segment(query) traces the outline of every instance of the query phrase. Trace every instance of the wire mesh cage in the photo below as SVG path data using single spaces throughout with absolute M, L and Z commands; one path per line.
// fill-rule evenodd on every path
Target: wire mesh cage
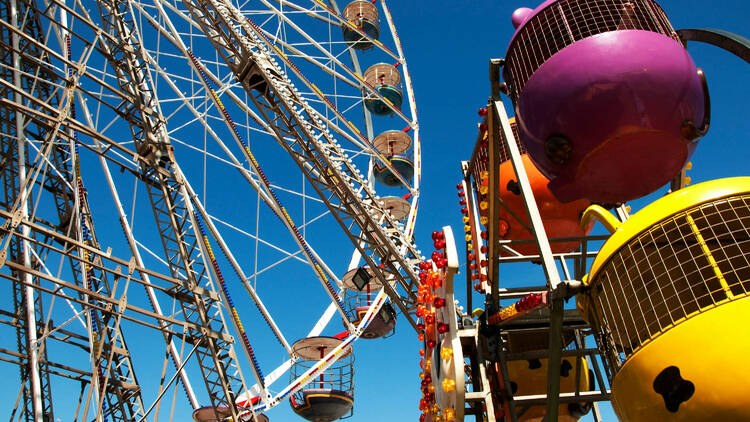
M 380 63 L 371 66 L 365 71 L 364 76 L 365 81 L 372 86 L 375 87 L 383 85 L 398 87 L 401 80 L 401 76 L 397 68 L 390 64 L 384 63 Z
M 296 379 L 318 363 L 324 356 L 343 341 L 332 337 L 310 337 L 296 342 L 293 346 L 293 351 L 297 359 L 292 366 L 291 371 L 292 379 Z M 354 356 L 350 348 L 341 353 L 340 357 L 317 378 L 315 382 L 311 382 L 305 389 L 300 390 L 298 394 L 308 389 L 330 389 L 343 391 L 353 395 L 353 370 Z
M 344 39 L 351 44 L 352 48 L 359 50 L 366 50 L 373 47 L 373 43 L 365 37 L 360 34 L 363 33 L 373 39 L 378 40 L 380 33 L 378 8 L 371 2 L 362 0 L 358 0 L 348 4 L 342 12 L 342 15 L 357 31 L 347 26 L 342 27 Z
M 643 346 L 671 328 L 714 307 L 745 297 L 750 291 L 750 194 L 742 193 L 693 206 L 658 222 L 631 239 L 608 258 L 591 280 L 591 297 L 595 323 L 606 336 L 606 343 L 611 351 L 607 356 L 613 369 L 619 367 Z
M 342 14 L 345 19 L 351 22 L 356 23 L 362 19 L 366 19 L 371 22 L 377 24 L 379 20 L 379 16 L 377 7 L 369 1 L 359 0 L 349 3 L 343 10 Z
M 561 0 L 551 4 L 531 18 L 519 31 L 514 38 L 508 50 L 504 72 L 504 79 L 508 84 L 511 98 L 515 101 L 532 74 L 546 61 L 556 53 L 571 44 L 582 39 L 607 32 L 632 29 L 660 33 L 679 41 L 678 37 L 661 7 L 653 0 Z
M 330 421 L 340 418 L 351 412 L 353 405 L 353 369 L 354 357 L 350 346 L 341 350 L 335 358 L 335 362 L 317 376 L 308 384 L 290 397 L 290 401 L 295 412 L 304 418 L 315 422 Z M 293 353 L 296 358 L 290 372 L 293 381 L 302 376 L 329 353 L 344 341 L 334 337 L 309 337 L 298 341 L 293 346 Z
M 488 146 L 489 138 L 487 130 L 480 130 L 479 138 L 477 141 L 476 152 L 472 169 L 473 186 L 478 197 L 483 197 L 486 193 L 480 192 L 482 180 L 487 178 L 482 176 L 483 172 L 486 172 L 488 168 L 488 161 L 489 157 Z M 504 132 L 500 129 L 499 135 L 501 142 L 499 142 L 497 150 L 499 157 L 498 165 L 510 160 L 510 154 L 507 149 Z M 521 142 L 517 124 L 515 118 L 509 118 L 510 124 L 517 145 L 521 154 L 526 154 L 526 149 Z

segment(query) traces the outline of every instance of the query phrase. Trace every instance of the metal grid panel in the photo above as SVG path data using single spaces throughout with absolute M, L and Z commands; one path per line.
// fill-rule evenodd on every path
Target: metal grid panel
M 314 389 L 328 389 L 344 391 L 353 397 L 354 393 L 353 377 L 354 373 L 353 367 L 354 361 L 353 352 L 337 360 L 328 368 L 317 376 L 314 381 L 304 388 L 294 393 L 296 402 L 302 402 L 305 390 Z M 290 380 L 295 381 L 319 362 L 311 360 L 299 359 L 292 364 L 291 376 Z M 325 350 L 326 354 L 330 350 Z
M 556 53 L 574 42 L 594 35 L 617 30 L 634 29 L 649 31 L 666 35 L 678 41 L 678 37 L 660 6 L 652 0 L 561 0 L 552 4 L 536 15 L 523 27 L 512 43 L 507 54 L 504 78 L 510 86 L 511 97 L 515 101 L 531 75 L 547 60 Z
M 361 19 L 366 19 L 377 25 L 379 18 L 377 7 L 368 1 L 359 0 L 361 1 L 355 1 L 347 5 L 342 12 L 343 17 L 347 20 L 356 24 Z
M 477 197 L 481 194 L 478 189 L 482 179 L 481 176 L 482 172 L 487 171 L 488 165 L 488 134 L 486 130 L 479 142 L 480 144 L 476 154 L 475 161 L 472 172 L 472 176 L 475 182 L 474 185 Z M 504 136 L 501 130 L 498 135 L 502 141 L 498 146 L 499 164 L 503 163 L 510 160 L 510 154 L 505 143 Z M 521 154 L 526 154 L 526 149 L 520 140 L 517 123 L 511 118 L 511 126 L 516 142 Z
M 401 80 L 401 76 L 398 70 L 395 66 L 384 63 L 380 63 L 371 66 L 364 72 L 364 80 L 373 87 L 383 85 L 398 86 Z
M 592 281 L 592 296 L 598 319 L 609 336 L 617 354 L 610 356 L 613 366 L 617 367 L 647 341 L 688 318 L 728 300 L 744 297 L 750 290 L 750 195 L 746 194 L 722 199 L 700 205 L 660 222 L 630 241 L 608 260 Z

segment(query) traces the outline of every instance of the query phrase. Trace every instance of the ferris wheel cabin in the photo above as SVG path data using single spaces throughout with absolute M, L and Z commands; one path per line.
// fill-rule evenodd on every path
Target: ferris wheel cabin
M 649 194 L 670 181 L 681 169 L 696 147 L 697 141 L 707 130 L 710 113 L 707 85 L 702 71 L 698 70 L 660 6 L 654 0 L 548 0 L 535 9 L 521 8 L 513 12 L 512 23 L 517 28 L 506 54 L 503 78 L 515 107 L 522 140 L 531 158 L 543 174 L 550 179 L 549 188 L 563 203 L 581 198 L 604 203 L 619 203 Z
M 382 154 L 386 156 L 400 155 L 405 153 L 411 147 L 412 141 L 410 136 L 406 132 L 399 130 L 390 130 L 381 133 L 374 138 L 372 142 L 374 147 Z
M 530 224 L 521 192 L 506 144 L 505 135 L 500 131 L 500 141 L 497 147 L 499 167 L 498 168 L 500 184 L 497 192 L 492 193 L 488 191 L 489 177 L 488 170 L 488 134 L 486 125 L 481 125 L 476 162 L 473 171 L 473 176 L 481 224 L 486 227 L 489 223 L 488 218 L 489 201 L 493 200 L 493 195 L 498 195 L 504 206 L 499 207 L 498 228 L 498 234 L 501 240 L 521 241 L 533 239 L 533 235 L 528 228 Z M 579 222 L 581 214 L 590 204 L 589 200 L 581 199 L 566 203 L 560 202 L 550 191 L 547 186 L 549 181 L 536 167 L 529 157 L 519 138 L 518 127 L 515 118 L 510 118 L 510 125 L 522 156 L 522 160 L 547 234 L 551 241 L 550 245 L 553 253 L 567 253 L 576 249 L 581 241 L 554 241 L 555 238 L 568 238 L 584 236 L 590 232 L 593 227 L 593 222 L 581 229 Z M 507 243 L 508 247 L 523 255 L 531 255 L 538 254 L 538 247 L 533 243 Z M 501 249 L 499 253 L 503 256 L 510 256 L 509 252 Z
M 379 24 L 379 16 L 377 8 L 374 4 L 369 1 L 360 0 L 349 3 L 343 10 L 342 15 L 351 26 L 343 25 L 343 36 L 344 40 L 350 43 L 354 49 L 361 50 L 365 50 L 373 47 L 373 42 L 366 37 L 374 40 L 378 40 L 380 31 Z M 363 33 L 368 37 L 362 36 Z
M 747 405 L 747 393 L 750 389 L 750 327 L 747 322 L 750 311 L 750 177 L 740 177 L 706 182 L 676 191 L 648 205 L 621 225 L 606 211 L 593 209 L 585 214 L 608 220 L 614 232 L 596 257 L 587 280 L 587 290 L 576 298 L 581 313 L 605 339 L 603 356 L 615 373 L 612 382 L 612 405 L 622 421 L 750 421 L 750 409 Z
M 372 305 L 372 301 L 382 286 L 380 282 L 374 275 L 373 271 L 368 266 L 364 266 L 349 271 L 342 277 L 342 283 L 344 287 L 344 300 L 349 314 L 349 321 L 355 325 L 360 324 Z M 381 307 L 378 313 L 370 323 L 360 337 L 367 339 L 373 339 L 383 337 L 391 333 L 395 329 L 396 319 L 396 313 L 390 304 L 386 303 Z
M 387 213 L 392 218 L 397 222 L 403 222 L 408 216 L 411 209 L 411 203 L 403 197 L 392 196 L 381 197 L 379 201 Z M 375 214 L 376 219 L 380 220 L 382 215 L 380 212 Z
M 411 183 L 414 173 L 414 167 L 412 161 L 408 157 L 401 155 L 397 155 L 390 157 L 389 161 L 394 170 L 407 182 Z M 373 170 L 377 181 L 386 186 L 393 187 L 401 186 L 402 182 L 398 178 L 390 169 L 378 162 L 374 164 Z
M 321 373 L 315 381 L 311 382 L 290 397 L 290 403 L 295 413 L 303 418 L 313 422 L 328 422 L 342 418 L 351 412 L 353 407 L 353 355 L 351 346 L 342 350 L 334 363 Z M 292 380 L 296 380 L 344 341 L 333 337 L 308 337 L 295 342 L 292 348 L 294 356 L 298 358 L 293 364 L 291 372 Z
M 195 422 L 220 422 L 228 420 L 231 416 L 231 412 L 228 407 L 223 406 L 219 407 L 207 406 L 195 410 L 192 415 Z M 249 415 L 247 419 L 242 418 L 243 422 L 269 422 L 269 418 L 266 416 L 261 414 L 257 414 L 254 416 Z
M 372 66 L 367 69 L 364 74 L 364 80 L 378 92 L 382 98 L 372 95 L 365 99 L 365 105 L 369 111 L 378 116 L 388 116 L 394 113 L 390 106 L 399 109 L 403 102 L 403 95 L 400 88 L 401 76 L 396 66 L 385 63 L 380 63 Z
M 412 161 L 405 154 L 411 146 L 412 142 L 411 137 L 403 131 L 395 130 L 390 130 L 380 134 L 373 139 L 373 145 L 381 155 L 387 159 L 393 167 L 406 182 L 411 182 L 414 174 L 414 166 Z M 393 187 L 401 186 L 403 184 L 396 175 L 386 166 L 381 163 L 376 161 L 373 168 L 375 179 L 380 183 L 386 186 Z

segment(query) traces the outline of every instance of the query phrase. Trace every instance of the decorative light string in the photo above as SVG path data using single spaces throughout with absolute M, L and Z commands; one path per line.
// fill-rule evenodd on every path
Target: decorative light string
M 215 271 L 218 281 L 230 308 L 231 315 L 242 339 L 244 345 L 249 354 L 253 365 L 259 377 L 259 382 L 261 386 L 265 387 L 263 374 L 252 347 L 247 336 L 234 304 L 219 266 L 212 249 L 206 231 L 204 223 L 199 214 L 194 212 L 195 219 L 207 250 L 208 256 Z
M 92 233 L 88 226 L 85 216 L 85 211 L 84 204 L 87 203 L 87 195 L 81 176 L 78 131 L 72 130 L 74 148 L 73 153 L 74 170 L 75 184 L 79 199 L 78 210 L 82 236 L 83 245 L 92 246 Z M 100 344 L 103 343 L 105 334 L 101 334 L 97 321 L 97 312 L 88 306 L 85 311 L 90 314 L 91 327 L 93 334 L 93 342 L 92 349 L 96 355 Z M 86 283 L 85 288 L 91 289 L 91 282 L 96 276 L 92 265 L 88 263 L 92 255 L 84 248 L 83 253 L 84 262 L 82 265 Z M 70 34 L 65 34 L 65 40 L 67 61 L 72 62 L 71 43 L 71 39 Z M 105 377 L 102 371 L 101 364 L 97 362 L 96 369 L 101 389 L 105 381 Z M 108 409 L 107 402 L 100 397 L 104 422 L 108 420 L 107 414 Z M 70 116 L 74 121 L 76 118 L 76 111 L 75 102 L 71 100 L 70 107 Z M 69 66 L 67 75 L 70 79 L 73 75 L 73 68 Z M 79 268 L 82 266 L 78 263 Z

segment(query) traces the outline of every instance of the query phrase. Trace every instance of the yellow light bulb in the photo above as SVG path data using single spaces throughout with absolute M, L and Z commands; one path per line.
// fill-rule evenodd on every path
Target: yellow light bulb
M 452 348 L 444 347 L 442 347 L 440 353 L 442 359 L 445 360 L 450 360 L 453 356 L 453 352 Z

